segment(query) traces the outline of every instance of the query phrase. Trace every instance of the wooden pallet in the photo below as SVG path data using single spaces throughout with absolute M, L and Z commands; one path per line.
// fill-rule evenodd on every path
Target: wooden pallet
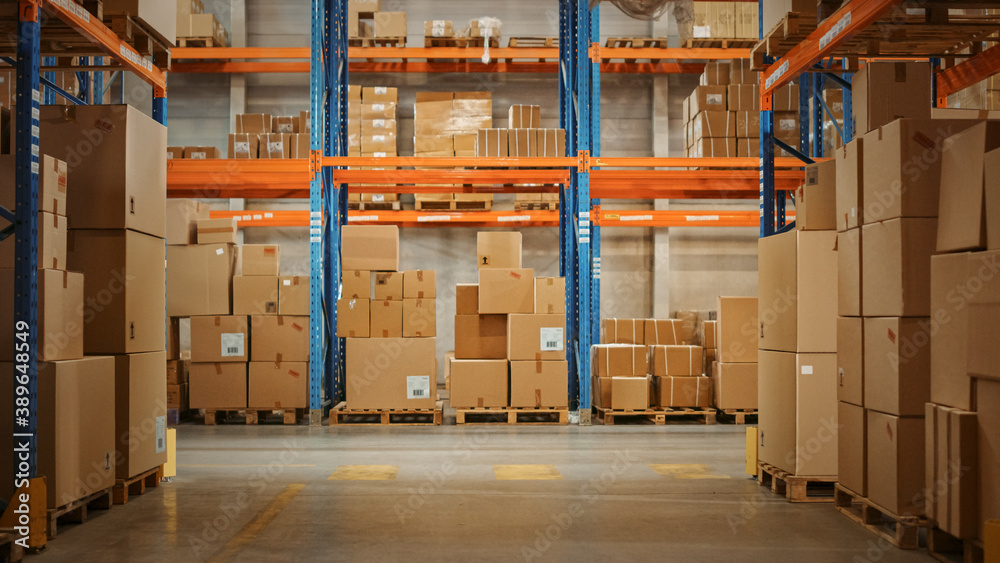
M 559 44 L 559 39 L 556 37 L 510 37 L 508 43 L 508 48 L 546 48 L 557 47 Z
M 752 60 L 754 69 L 762 67 L 765 54 L 777 57 L 785 54 L 805 39 L 817 27 L 816 14 L 790 12 L 759 41 L 752 45 Z
M 398 211 L 401 209 L 399 200 L 392 202 L 349 202 L 348 205 L 349 210 L 364 211 Z
M 491 211 L 493 201 L 457 201 L 453 200 L 449 201 L 432 200 L 420 201 L 415 201 L 415 210 L 420 211 Z
M 838 482 L 834 489 L 836 509 L 846 516 L 900 549 L 917 549 L 919 545 L 920 528 L 925 528 L 929 526 L 928 519 L 914 516 L 898 516 L 878 506 L 867 499 L 856 494 L 843 487 Z
M 164 466 L 160 465 L 128 479 L 116 479 L 113 489 L 113 499 L 115 505 L 122 505 L 127 504 L 130 496 L 140 496 L 146 493 L 147 488 L 157 488 L 160 482 L 163 478 L 164 470 Z
M 14 541 L 21 537 L 12 531 L 0 531 L 0 563 L 20 563 L 23 559 L 24 553 L 24 549 Z
M 606 47 L 611 48 L 668 48 L 668 39 L 664 38 L 609 38 L 606 43 Z
M 176 38 L 167 38 L 156 32 L 152 26 L 148 26 L 138 18 L 123 12 L 111 12 L 103 10 L 102 19 L 106 26 L 116 33 L 121 40 L 132 46 L 144 56 L 153 56 L 162 68 L 168 68 L 170 45 Z
M 498 407 L 496 408 L 460 408 L 456 410 L 456 424 L 475 425 L 500 424 L 517 425 L 568 425 L 568 409 L 564 407 L 532 408 L 512 407 Z
M 481 37 L 451 37 L 447 38 L 425 37 L 425 48 L 437 47 L 452 48 L 481 48 L 485 47 L 485 38 Z M 491 48 L 499 48 L 499 38 L 490 38 L 490 44 Z
M 833 487 L 836 483 L 837 477 L 809 477 L 792 475 L 774 466 L 758 461 L 757 477 L 759 486 L 769 487 L 774 494 L 785 496 L 788 502 L 795 503 L 826 503 L 834 501 Z
M 349 47 L 405 47 L 407 37 L 394 37 L 390 38 L 386 37 L 384 38 L 350 38 L 348 41 Z
M 962 540 L 951 535 L 933 525 L 928 529 L 927 540 L 927 548 L 933 558 L 944 563 L 984 563 L 984 550 L 982 542 L 975 540 Z
M 187 47 L 197 48 L 206 47 L 220 47 L 223 45 L 218 45 L 215 37 L 177 37 L 177 46 L 182 48 Z
M 620 418 L 643 424 L 651 422 L 657 425 L 664 425 L 669 418 L 672 422 L 684 419 L 694 419 L 707 425 L 712 425 L 716 423 L 716 411 L 708 408 L 689 408 L 681 407 L 658 409 L 651 408 L 643 410 L 618 410 L 606 408 L 594 407 L 598 419 L 606 425 L 614 425 L 616 419 Z
M 758 43 L 758 39 L 736 38 L 690 38 L 685 41 L 684 48 L 719 48 L 746 49 L 754 47 Z
M 108 510 L 112 507 L 113 488 L 107 488 L 63 506 L 47 510 L 47 536 L 49 540 L 53 539 L 58 535 L 58 523 L 76 523 L 81 524 L 87 522 L 89 509 Z
M 758 413 L 757 409 L 719 409 L 717 417 L 721 422 L 728 423 L 732 422 L 738 425 L 743 425 L 747 423 L 747 418 L 751 417 L 756 420 Z M 755 421 L 751 420 L 751 424 Z
M 519 212 L 523 211 L 544 210 L 559 210 L 559 202 L 515 202 L 515 211 Z
M 438 426 L 442 424 L 443 414 L 443 401 L 437 401 L 435 409 L 349 409 L 344 401 L 340 403 L 330 411 L 330 425 L 383 425 L 406 426 L 428 426 L 433 425 Z
M 223 423 L 242 419 L 241 423 L 249 425 L 256 425 L 267 421 L 269 416 L 273 414 L 281 416 L 282 425 L 296 425 L 299 419 L 305 416 L 304 409 L 286 408 L 288 409 L 205 409 L 203 421 L 204 425 L 218 425 L 220 413 Z

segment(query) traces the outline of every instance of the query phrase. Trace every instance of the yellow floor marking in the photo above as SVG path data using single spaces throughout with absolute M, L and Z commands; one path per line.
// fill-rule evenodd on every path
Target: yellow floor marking
M 731 479 L 731 477 L 712 472 L 710 466 L 703 464 L 649 464 L 649 467 L 659 474 L 678 479 L 687 479 L 691 480 L 706 479 Z
M 563 478 L 554 465 L 494 465 L 495 476 L 496 480 L 560 480 Z
M 365 481 L 388 480 L 395 480 L 399 470 L 399 466 L 385 465 L 347 465 L 345 466 L 339 466 L 335 472 L 328 477 L 328 480 Z
M 249 468 L 262 468 L 271 467 L 271 465 L 236 465 L 214 464 L 207 464 L 205 465 L 179 465 L 180 468 L 236 468 L 240 467 Z M 316 467 L 316 464 L 294 464 L 286 465 L 282 464 L 280 467 L 290 468 L 301 467 Z
M 166 529 L 170 545 L 174 546 L 178 545 L 178 534 L 177 536 L 178 527 L 177 488 L 172 486 L 162 486 L 163 494 L 163 500 L 167 516 Z
M 259 536 L 266 528 L 299 493 L 306 486 L 302 484 L 290 484 L 267 505 L 258 515 L 223 546 L 222 550 L 210 559 L 209 563 L 218 563 L 230 561 Z

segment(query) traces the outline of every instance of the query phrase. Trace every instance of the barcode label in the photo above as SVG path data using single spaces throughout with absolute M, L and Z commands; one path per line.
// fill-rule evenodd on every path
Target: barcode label
M 562 351 L 564 347 L 563 348 L 564 331 L 562 327 L 540 328 L 540 351 Z
M 166 416 L 161 416 L 156 418 L 155 422 L 156 424 L 156 453 L 163 453 L 166 449 L 166 442 L 165 438 L 166 426 Z
M 245 335 L 242 333 L 223 333 L 221 336 L 221 357 L 240 357 L 245 356 Z
M 407 376 L 407 399 L 421 399 L 430 397 L 430 376 Z

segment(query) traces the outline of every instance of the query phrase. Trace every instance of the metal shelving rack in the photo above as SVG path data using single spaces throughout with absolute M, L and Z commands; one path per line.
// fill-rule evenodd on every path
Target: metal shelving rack
M 14 474 L 20 473 L 19 462 L 27 464 L 30 479 L 35 477 L 37 470 L 37 328 L 38 300 L 37 289 L 39 130 L 41 69 L 42 65 L 41 40 L 44 17 L 54 17 L 90 41 L 109 57 L 150 84 L 154 88 L 153 115 L 158 122 L 166 125 L 166 73 L 117 36 L 100 21 L 79 5 L 65 0 L 20 0 L 18 7 L 18 32 L 16 49 L 15 168 L 15 210 L 11 211 L 0 207 L 0 217 L 13 224 L 0 231 L 0 238 L 15 236 L 15 269 L 14 315 L 16 330 L 13 345 L 15 350 L 14 435 L 18 442 L 28 441 L 27 459 L 13 459 Z M 27 405 L 18 400 L 25 397 L 20 389 L 26 390 Z M 101 89 L 100 79 L 95 78 L 95 86 Z

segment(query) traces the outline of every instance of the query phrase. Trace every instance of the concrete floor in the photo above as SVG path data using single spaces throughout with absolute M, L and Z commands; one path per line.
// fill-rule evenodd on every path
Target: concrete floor
M 31 561 L 330 561 L 334 560 L 539 561 L 591 560 L 781 562 L 931 561 L 926 552 L 904 552 L 887 545 L 825 504 L 791 504 L 764 491 L 743 473 L 745 430 L 740 426 L 488 427 L 345 427 L 217 426 L 183 425 L 178 432 L 179 477 L 152 492 L 106 512 L 93 511 L 90 523 L 64 527 L 46 551 Z M 538 476 L 533 480 L 498 480 L 512 472 L 514 477 Z M 537 467 L 504 469 L 496 465 L 531 465 Z M 390 466 L 381 468 L 343 468 L 342 466 Z

